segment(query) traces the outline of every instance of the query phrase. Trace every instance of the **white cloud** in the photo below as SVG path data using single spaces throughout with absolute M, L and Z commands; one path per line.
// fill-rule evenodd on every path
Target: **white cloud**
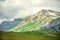
M 43 9 L 51 9 L 59 11 L 60 9 L 59 10 L 60 6 L 60 1 L 58 0 L 6 0 L 3 2 L 4 1 L 0 1 L 0 18 L 4 19 L 9 18 L 9 19 L 12 18 L 24 17 L 30 15 L 34 14 L 40 10 Z

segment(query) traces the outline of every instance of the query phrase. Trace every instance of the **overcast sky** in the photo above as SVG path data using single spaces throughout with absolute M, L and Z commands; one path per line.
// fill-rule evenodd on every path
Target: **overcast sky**
M 53 10 L 60 11 L 60 0 L 0 0 L 0 19 L 5 19 L 9 18 L 7 19 L 15 18 L 19 18 L 23 17 L 34 14 L 42 9 L 49 9 Z

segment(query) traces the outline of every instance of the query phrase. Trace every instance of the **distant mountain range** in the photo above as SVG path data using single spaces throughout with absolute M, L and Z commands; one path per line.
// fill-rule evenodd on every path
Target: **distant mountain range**
M 4 30 L 5 28 L 9 30 L 5 30 L 9 32 L 11 32 L 9 31 L 16 32 L 20 32 L 33 31 L 56 31 L 60 32 L 60 12 L 55 11 L 51 10 L 46 10 L 42 9 L 42 10 L 33 15 L 27 17 L 26 16 L 22 22 L 21 18 L 19 21 L 15 19 L 15 20 L 11 22 L 7 22 L 4 24 L 4 21 L 3 24 L 2 22 L 0 26 L 3 25 L 2 27 L 5 25 L 10 25 L 8 28 L 8 26 L 4 26 L 6 27 L 2 29 Z M 7 24 L 7 23 L 8 23 L 9 24 Z
M 17 18 L 12 21 L 3 21 L 0 25 L 0 30 L 5 31 L 6 31 L 15 27 L 22 21 L 24 20 L 21 18 Z

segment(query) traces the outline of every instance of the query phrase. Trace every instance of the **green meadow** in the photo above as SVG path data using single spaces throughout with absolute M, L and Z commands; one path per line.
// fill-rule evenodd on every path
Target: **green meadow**
M 47 33 L 39 32 L 38 31 L 33 31 L 33 32 L 0 32 L 0 38 L 1 40 L 60 40 L 60 33 L 56 33 L 56 32 L 52 33 L 50 32 L 50 33 L 48 32 L 48 34 Z M 53 35 L 53 36 L 50 36 L 50 35 Z M 50 35 L 47 35 L 50 34 Z M 54 35 L 53 34 L 54 34 Z

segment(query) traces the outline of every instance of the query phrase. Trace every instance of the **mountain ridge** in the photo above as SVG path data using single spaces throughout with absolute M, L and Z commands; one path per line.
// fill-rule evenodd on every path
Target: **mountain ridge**
M 42 26 L 43 28 L 45 28 L 43 27 L 48 26 L 48 29 L 50 27 L 49 24 L 49 22 L 53 20 L 54 19 L 60 18 L 60 12 L 58 12 L 51 10 L 43 10 L 45 9 L 42 10 L 31 16 L 26 17 L 23 19 L 26 19 L 22 21 L 21 24 L 20 24 L 14 28 L 7 31 L 20 32 L 31 31 L 40 30 Z M 54 29 L 54 31 L 55 31 L 55 30 Z
M 0 30 L 2 31 L 6 31 L 12 28 L 13 28 L 19 24 L 23 19 L 21 18 L 17 18 L 12 21 L 3 21 L 0 25 Z

